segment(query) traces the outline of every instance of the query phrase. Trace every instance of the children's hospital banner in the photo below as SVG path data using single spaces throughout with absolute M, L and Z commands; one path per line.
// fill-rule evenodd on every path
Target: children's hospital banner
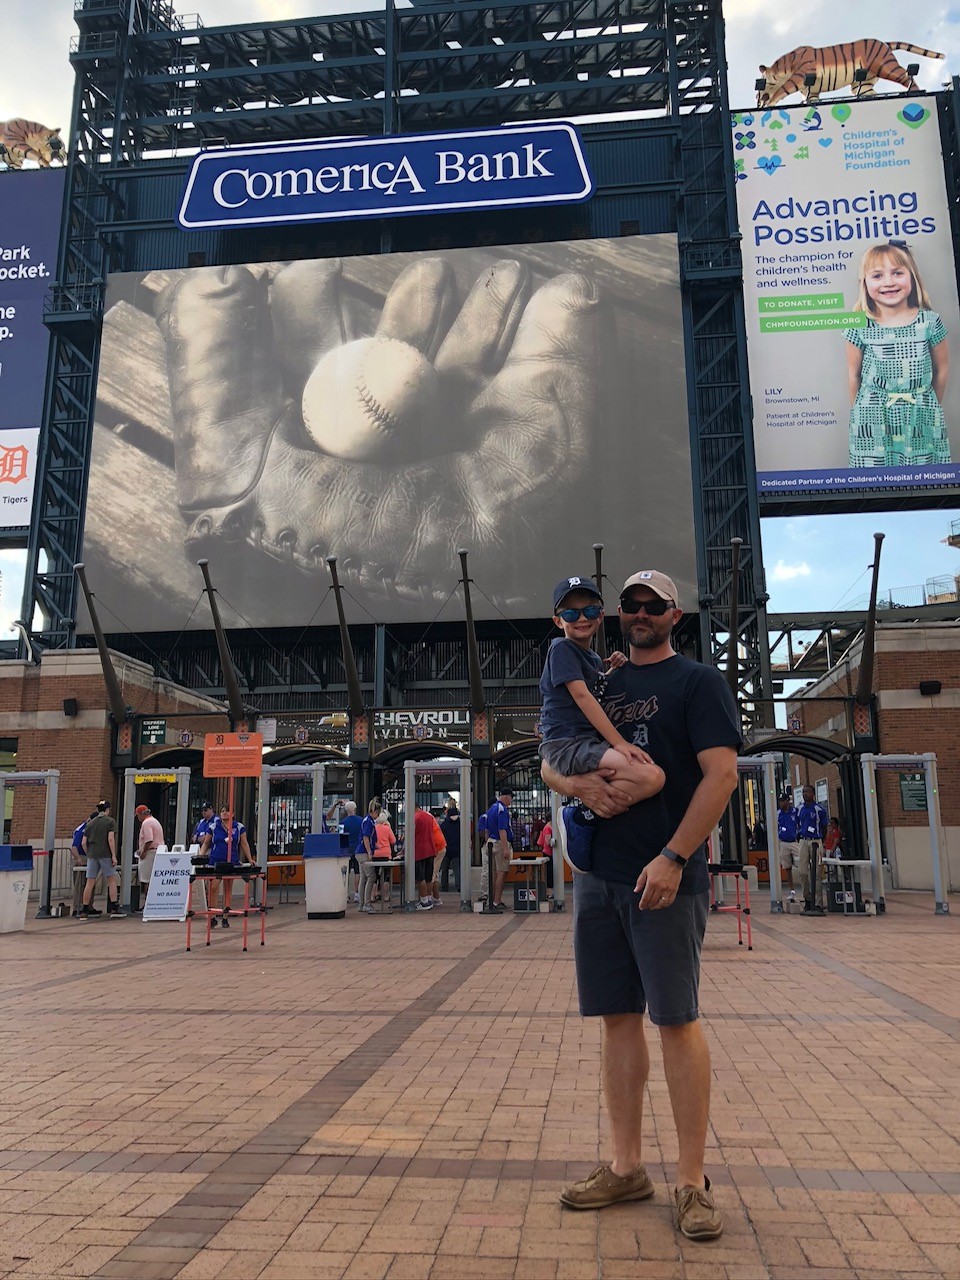
M 733 113 L 732 128 L 744 270 L 744 286 L 758 484 L 761 494 L 810 493 L 951 484 L 960 480 L 960 378 L 949 376 L 947 353 L 960 328 L 956 277 L 936 106 L 932 97 L 900 96 L 857 102 L 839 102 Z

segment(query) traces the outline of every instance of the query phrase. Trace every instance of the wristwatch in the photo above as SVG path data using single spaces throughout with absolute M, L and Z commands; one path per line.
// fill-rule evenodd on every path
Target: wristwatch
M 682 856 L 665 845 L 660 852 L 660 855 L 675 863 L 681 867 L 685 867 L 689 859 Z

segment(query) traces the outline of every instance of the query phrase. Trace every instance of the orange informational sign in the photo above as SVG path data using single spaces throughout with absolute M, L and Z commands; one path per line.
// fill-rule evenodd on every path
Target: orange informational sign
M 204 778 L 260 777 L 263 765 L 263 735 L 259 733 L 211 733 L 205 735 L 203 773 Z

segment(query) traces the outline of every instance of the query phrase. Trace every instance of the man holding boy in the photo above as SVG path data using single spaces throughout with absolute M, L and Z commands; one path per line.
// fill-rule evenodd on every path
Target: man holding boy
M 607 771 L 562 775 L 544 761 L 543 778 L 554 791 L 577 796 L 596 816 L 590 871 L 574 877 L 574 944 L 581 1014 L 602 1018 L 602 1087 L 611 1125 L 613 1160 L 563 1191 L 560 1200 L 571 1209 L 588 1209 L 652 1197 L 655 1189 L 641 1162 L 642 1104 L 650 1065 L 642 1017 L 647 1010 L 658 1029 L 679 1147 L 674 1206 L 676 1226 L 690 1240 L 715 1239 L 724 1228 L 703 1169 L 710 1094 L 710 1053 L 697 1019 L 700 952 L 708 912 L 709 882 L 704 845 L 737 784 L 736 756 L 741 742 L 737 706 L 720 673 L 676 654 L 670 636 L 682 616 L 677 589 L 667 574 L 647 569 L 627 578 L 620 599 L 621 632 L 629 644 L 629 662 L 609 674 L 601 700 L 606 715 L 622 735 L 661 765 L 666 779 L 659 789 L 603 776 Z

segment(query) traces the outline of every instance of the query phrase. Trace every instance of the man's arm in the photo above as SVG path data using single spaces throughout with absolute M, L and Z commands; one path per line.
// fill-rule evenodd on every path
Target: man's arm
M 89 856 L 88 851 L 88 845 L 87 836 L 85 832 L 81 841 L 81 843 L 84 856 Z
M 108 833 L 108 845 L 110 852 L 112 862 L 116 865 L 116 836 L 115 831 L 111 829 Z
M 676 831 L 668 842 L 667 848 L 688 859 L 704 842 L 718 822 L 737 784 L 737 750 L 732 747 L 712 747 L 699 752 L 697 757 L 703 776 Z M 642 895 L 639 907 L 643 909 L 669 906 L 675 900 L 683 868 L 668 858 L 657 856 L 643 870 L 637 880 L 636 891 Z
M 541 778 L 550 789 L 561 794 L 576 796 L 599 817 L 609 818 L 623 813 L 634 804 L 659 790 L 662 783 L 662 771 L 656 765 L 646 766 L 651 772 L 651 777 L 658 780 L 657 785 L 647 788 L 638 783 L 619 781 L 615 784 L 608 781 L 601 772 L 562 776 L 543 761 L 541 767 Z

